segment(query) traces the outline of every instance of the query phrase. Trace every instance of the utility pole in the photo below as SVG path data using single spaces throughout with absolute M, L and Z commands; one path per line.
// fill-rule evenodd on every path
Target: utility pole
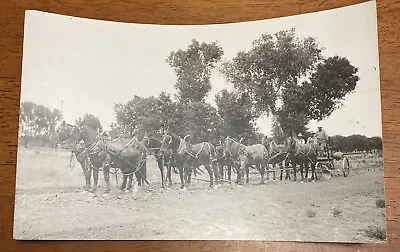
M 63 111 L 63 106 L 66 101 L 65 100 L 61 100 L 61 120 L 65 119 L 64 118 Z

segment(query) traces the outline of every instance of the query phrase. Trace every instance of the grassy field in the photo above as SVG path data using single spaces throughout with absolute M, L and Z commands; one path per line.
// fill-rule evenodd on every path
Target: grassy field
M 102 174 L 99 179 L 100 188 L 95 198 L 82 193 L 85 180 L 79 163 L 73 158 L 74 167 L 70 166 L 70 152 L 52 149 L 30 149 L 20 148 L 18 154 L 17 181 L 14 238 L 19 239 L 165 239 L 262 240 L 374 242 L 381 242 L 385 233 L 385 218 L 383 177 L 383 165 L 381 157 L 369 156 L 348 156 L 352 165 L 349 177 L 335 175 L 329 180 L 302 183 L 289 181 L 269 181 L 264 185 L 260 185 L 259 175 L 251 174 L 250 183 L 243 186 L 225 183 L 217 189 L 209 189 L 207 182 L 195 181 L 187 191 L 179 190 L 179 176 L 173 173 L 173 188 L 161 189 L 159 170 L 151 156 L 148 160 L 148 178 L 151 186 L 135 187 L 132 193 L 119 193 L 113 176 L 111 197 L 103 197 L 104 180 Z M 197 178 L 208 179 L 205 174 Z

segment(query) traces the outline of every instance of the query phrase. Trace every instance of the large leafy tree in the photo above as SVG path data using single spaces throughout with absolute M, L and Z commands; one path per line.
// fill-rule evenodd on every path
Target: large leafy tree
M 228 136 L 234 137 L 238 139 L 242 138 L 242 137 L 248 140 L 255 140 L 256 136 L 255 132 L 256 130 L 254 121 L 257 117 L 257 113 L 253 109 L 251 105 L 250 97 L 245 93 L 238 94 L 237 92 L 230 92 L 224 89 L 215 96 L 215 100 L 218 108 L 218 113 L 221 118 L 220 125 L 220 131 L 225 137 Z
M 301 39 L 295 36 L 295 29 L 285 30 L 272 35 L 266 33 L 253 42 L 252 48 L 246 52 L 239 52 L 235 58 L 223 64 L 221 71 L 230 82 L 232 82 L 237 91 L 249 94 L 253 108 L 262 113 L 272 115 L 277 127 L 281 127 L 286 135 L 295 132 L 305 132 L 308 121 L 313 119 L 320 120 L 330 115 L 335 109 L 339 107 L 346 94 L 354 90 L 359 79 L 356 74 L 358 70 L 345 58 L 337 57 L 324 58 L 321 53 L 323 49 L 318 43 L 315 38 L 309 37 Z
M 75 122 L 78 126 L 78 124 L 82 124 L 86 125 L 91 128 L 99 132 L 103 132 L 103 128 L 101 124 L 100 119 L 92 114 L 88 113 L 87 113 L 85 114 L 84 114 L 83 118 L 78 118 Z
M 211 71 L 216 65 L 223 55 L 223 50 L 216 42 L 206 43 L 200 43 L 194 39 L 193 40 L 186 50 L 182 50 L 172 51 L 166 61 L 174 69 L 177 76 L 177 80 L 175 87 L 178 91 L 178 97 L 181 103 L 194 102 L 202 102 L 211 89 L 210 76 L 211 78 Z

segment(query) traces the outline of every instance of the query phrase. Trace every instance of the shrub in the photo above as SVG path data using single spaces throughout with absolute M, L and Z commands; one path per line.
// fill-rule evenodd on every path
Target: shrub
M 385 240 L 386 238 L 386 232 L 385 228 L 380 227 L 376 225 L 374 226 L 367 226 L 369 227 L 361 230 L 365 233 L 365 235 L 371 238 L 373 238 L 381 240 Z

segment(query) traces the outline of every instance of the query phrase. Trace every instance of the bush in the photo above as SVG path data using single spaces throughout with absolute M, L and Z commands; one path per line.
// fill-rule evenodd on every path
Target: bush
M 379 208 L 385 208 L 385 199 L 377 199 L 375 203 L 376 203 L 376 207 Z
M 307 216 L 311 218 L 312 218 L 316 217 L 317 214 L 315 210 L 308 209 L 307 212 Z
M 342 210 L 335 208 L 333 210 L 333 217 L 335 217 L 335 218 L 341 215 L 342 214 Z
M 362 230 L 365 234 L 367 236 L 371 238 L 373 238 L 381 240 L 386 240 L 386 232 L 385 228 L 380 227 L 376 225 L 374 226 L 368 226 L 368 228 Z

